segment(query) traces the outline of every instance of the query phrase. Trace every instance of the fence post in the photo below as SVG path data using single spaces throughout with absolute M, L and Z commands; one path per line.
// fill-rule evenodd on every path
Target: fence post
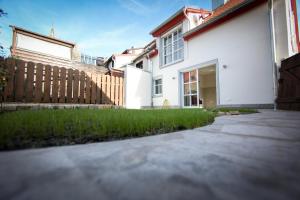
M 15 67 L 15 60 L 10 58 L 9 57 L 6 61 L 7 69 L 8 73 L 7 82 L 6 86 L 4 90 L 4 102 L 7 101 L 13 101 L 14 99 L 14 85 Z
M 49 103 L 50 101 L 50 95 L 51 79 L 51 67 L 50 65 L 46 65 L 45 68 L 44 84 L 44 89 L 43 102 L 45 103 Z
M 68 73 L 67 86 L 67 103 L 72 103 L 72 96 L 73 80 L 73 71 L 72 69 L 68 69 Z
M 119 100 L 120 96 L 120 89 L 119 91 L 120 83 L 120 78 L 118 77 L 116 77 L 116 88 L 115 95 L 116 93 L 115 99 L 115 103 L 116 105 L 120 105 L 120 98 Z
M 17 60 L 16 63 L 17 64 L 16 77 L 15 98 L 15 100 L 18 102 L 23 102 L 24 92 L 25 87 L 24 83 L 25 67 L 25 62 L 21 60 Z
M 35 96 L 34 101 L 36 103 L 40 103 L 42 98 L 42 87 L 43 71 L 43 65 L 39 63 L 38 65 L 37 63 L 36 70 L 36 78 L 34 92 L 34 98 Z
M 75 70 L 74 72 L 74 76 L 73 91 L 73 103 L 78 103 L 79 86 L 79 70 Z
M 66 81 L 66 70 L 63 66 L 63 68 L 60 68 L 60 75 L 59 90 L 59 102 L 61 103 L 65 103 L 65 97 Z
M 53 76 L 52 91 L 52 103 L 57 103 L 58 101 L 58 88 L 59 84 L 58 86 L 59 76 L 59 68 L 56 66 L 54 66 L 53 69 Z
M 34 79 L 34 68 L 35 64 L 31 62 L 30 61 L 27 65 L 27 70 L 26 87 L 26 102 L 32 102 L 33 96 L 33 87 L 34 81 L 33 83 Z
M 82 71 L 81 70 L 80 77 L 80 103 L 84 103 L 85 95 L 85 73 Z

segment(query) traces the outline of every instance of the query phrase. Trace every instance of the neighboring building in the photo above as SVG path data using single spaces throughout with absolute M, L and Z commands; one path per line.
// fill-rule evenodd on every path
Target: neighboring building
M 272 108 L 275 104 L 277 89 L 278 70 L 282 59 L 289 57 L 299 52 L 299 37 L 296 4 L 296 0 L 212 0 L 213 10 L 209 11 L 201 9 L 183 7 L 151 32 L 156 42 L 153 52 L 157 52 L 150 57 L 148 53 L 135 59 L 125 69 L 125 104 L 127 108 L 159 107 L 166 103 L 173 107 L 243 107 Z
M 129 65 L 134 66 L 137 68 L 145 70 L 150 70 L 151 61 L 150 59 L 155 56 L 156 56 L 158 52 L 156 48 L 156 42 L 157 41 L 153 40 L 151 42 L 144 47 L 144 51 L 141 53 L 134 59 L 132 61 Z
M 74 43 L 61 40 L 54 37 L 54 28 L 51 29 L 51 36 L 47 36 L 27 30 L 15 26 L 11 26 L 13 33 L 13 37 L 11 51 L 11 56 L 27 61 L 32 61 L 32 62 L 45 64 L 62 67 L 71 68 L 92 72 L 96 71 L 105 73 L 108 70 L 102 66 L 97 66 L 95 58 L 89 57 L 91 56 L 81 55 L 77 47 Z
M 122 70 L 122 67 L 132 62 L 133 58 L 134 59 L 140 54 L 144 51 L 144 48 L 136 48 L 132 47 L 131 49 L 127 49 L 121 53 L 119 54 L 114 54 L 107 59 L 104 64 L 105 67 L 110 70 L 114 69 L 117 70 Z

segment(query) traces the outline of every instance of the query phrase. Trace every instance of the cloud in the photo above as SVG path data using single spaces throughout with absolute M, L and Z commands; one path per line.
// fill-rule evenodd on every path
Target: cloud
M 150 14 L 151 12 L 152 14 L 153 9 L 142 3 L 137 0 L 118 0 L 118 1 L 122 7 L 138 15 L 140 15 L 145 16 Z

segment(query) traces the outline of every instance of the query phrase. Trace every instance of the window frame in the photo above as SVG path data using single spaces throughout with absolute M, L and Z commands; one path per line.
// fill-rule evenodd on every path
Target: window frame
M 155 77 L 157 78 L 153 78 L 153 96 L 156 97 L 162 96 L 163 92 L 163 81 L 162 77 Z M 161 87 L 160 91 L 162 92 L 160 93 L 156 93 L 156 87 L 159 86 Z M 159 81 L 157 80 L 161 80 L 161 83 L 160 84 L 156 84 L 156 81 Z
M 183 107 L 188 108 L 199 107 L 199 80 L 198 69 L 194 69 L 189 71 L 183 72 L 182 73 L 182 77 L 183 95 Z M 193 89 L 196 89 L 196 93 L 192 93 L 191 85 L 193 84 L 196 84 L 196 88 Z M 192 98 L 195 97 L 196 97 L 196 101 L 197 101 L 196 105 L 192 105 Z M 195 72 L 195 80 L 192 80 L 192 72 Z M 185 98 L 187 98 L 189 102 L 188 101 L 189 105 L 185 105 Z M 185 87 L 187 84 L 188 92 L 189 93 L 185 93 Z M 188 74 L 187 80 L 185 83 L 185 74 Z
M 182 26 L 180 26 L 171 31 L 167 34 L 161 37 L 161 46 L 162 44 L 161 51 L 162 52 L 161 55 L 162 57 L 161 62 L 161 66 L 167 66 L 184 60 L 184 45 L 183 34 L 183 30 Z M 177 58 L 175 61 L 175 54 L 177 54 Z M 167 62 L 167 61 L 169 57 L 171 61 L 169 62 Z M 168 39 L 170 38 L 171 43 L 168 42 Z M 169 47 L 171 49 L 168 51 Z M 175 48 L 175 44 L 177 45 Z M 176 39 L 175 37 L 176 34 Z
M 135 67 L 139 69 L 144 69 L 143 62 L 143 60 L 141 61 L 137 63 L 136 63 Z M 141 64 L 141 68 L 137 66 L 139 65 Z

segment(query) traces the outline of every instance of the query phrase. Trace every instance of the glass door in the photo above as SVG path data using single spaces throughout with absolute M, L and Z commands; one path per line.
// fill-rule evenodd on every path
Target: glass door
M 183 75 L 183 103 L 184 107 L 199 107 L 199 87 L 198 70 L 196 69 L 188 72 L 184 72 Z

